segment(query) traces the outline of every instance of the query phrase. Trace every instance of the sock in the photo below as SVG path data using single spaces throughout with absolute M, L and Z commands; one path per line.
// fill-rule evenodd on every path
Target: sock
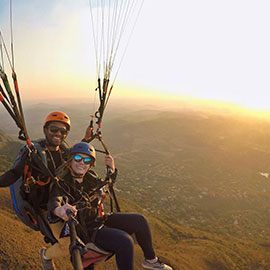
M 51 260 L 47 257 L 46 257 L 45 253 L 46 255 L 46 250 L 43 255 L 43 258 L 46 260 Z
M 156 263 L 158 260 L 158 258 L 156 257 L 153 259 L 146 259 L 147 262 L 152 263 Z

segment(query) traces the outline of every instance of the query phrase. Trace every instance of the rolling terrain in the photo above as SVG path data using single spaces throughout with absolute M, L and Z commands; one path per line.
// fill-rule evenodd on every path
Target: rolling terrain
M 224 269 L 255 270 L 270 269 L 270 225 L 270 177 L 270 147 L 269 143 L 270 121 L 249 116 L 206 110 L 189 110 L 185 109 L 172 111 L 164 110 L 147 106 L 138 110 L 121 107 L 107 112 L 103 130 L 103 138 L 115 157 L 120 174 L 116 186 L 123 208 L 128 211 L 136 211 L 144 213 L 150 221 L 158 254 L 170 261 L 176 269 L 206 269 L 215 270 Z M 10 265 L 11 269 L 35 269 L 38 265 L 38 256 L 37 251 L 42 243 L 38 234 L 31 232 L 16 220 L 14 220 L 8 197 L 8 191 L 2 191 L 1 206 L 0 214 L 6 218 L 0 218 L 1 242 L 9 239 L 5 245 L 0 245 L 0 261 L 3 265 Z M 80 139 L 89 121 L 88 107 L 74 106 L 55 108 L 69 113 L 73 122 L 69 140 L 70 144 Z M 42 136 L 42 120 L 48 111 L 56 109 L 52 106 L 41 105 L 26 109 L 26 117 L 30 130 L 30 135 L 34 138 Z M 0 144 L 1 172 L 10 166 L 18 145 L 13 143 L 6 135 L 0 135 Z M 0 127 L 14 139 L 17 131 L 6 116 Z M 13 242 L 16 237 L 24 247 L 23 254 L 28 257 L 28 264 L 23 267 L 24 260 L 23 256 L 14 256 L 18 245 L 14 246 Z M 139 265 L 141 254 L 136 246 L 136 269 L 140 269 Z M 29 245 L 24 239 L 27 234 L 37 246 Z M 8 233 L 8 228 L 16 226 L 16 236 Z M 97 269 L 114 269 L 113 265 L 107 264 Z M 100 166 L 96 169 L 103 175 L 104 169 Z M 102 148 L 96 143 L 96 148 Z M 5 250 L 10 250 L 11 255 Z
M 152 230 L 155 248 L 158 255 L 163 258 L 173 266 L 175 270 L 202 270 L 207 269 L 212 270 L 227 269 L 245 269 L 256 270 L 269 269 L 270 262 L 269 255 L 270 252 L 269 243 L 257 243 L 232 237 L 223 237 L 219 235 L 189 228 L 185 226 L 177 225 L 158 219 L 148 212 L 143 210 L 129 201 L 121 198 L 120 200 L 123 211 L 143 212 L 149 221 Z M 41 237 L 38 232 L 33 232 L 18 220 L 15 216 L 11 208 L 8 190 L 2 190 L 0 202 L 1 206 L 0 215 L 0 244 L 0 265 L 2 270 L 9 269 L 41 269 L 40 267 L 38 251 L 44 244 Z M 57 268 L 67 270 L 72 269 L 69 262 L 69 258 L 63 258 L 56 261 Z M 135 269 L 141 269 L 140 265 L 142 258 L 142 254 L 137 244 L 135 247 Z M 110 261 L 102 264 L 97 267 L 98 270 L 109 270 L 116 269 L 112 258 Z

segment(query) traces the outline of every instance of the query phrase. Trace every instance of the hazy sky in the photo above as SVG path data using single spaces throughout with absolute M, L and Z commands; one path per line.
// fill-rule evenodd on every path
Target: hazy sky
M 146 93 L 149 97 L 158 95 L 162 93 L 172 97 L 181 95 L 214 100 L 228 101 L 255 108 L 265 108 L 270 109 L 270 2 L 266 0 L 170 0 L 166 1 L 156 0 L 145 0 L 142 11 L 115 84 L 114 96 L 129 96 L 142 93 Z M 94 88 L 95 69 L 90 28 L 90 18 L 88 6 L 88 0 L 48 0 L 44 1 L 32 0 L 13 0 L 13 9 L 16 68 L 24 99 L 37 98 L 64 97 L 87 97 L 90 89 Z M 0 26 L 8 43 L 9 40 L 9 0 L 0 0 Z

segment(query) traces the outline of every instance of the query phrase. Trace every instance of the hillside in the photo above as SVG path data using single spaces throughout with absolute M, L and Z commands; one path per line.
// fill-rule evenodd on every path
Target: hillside
M 207 269 L 212 270 L 219 270 L 226 269 L 231 270 L 235 269 L 239 270 L 250 269 L 270 269 L 270 261 L 269 257 L 270 251 L 270 243 L 266 243 L 259 245 L 249 241 L 241 241 L 238 239 L 230 237 L 225 238 L 218 235 L 171 224 L 162 222 L 154 217 L 149 213 L 144 211 L 150 223 L 153 234 L 154 245 L 158 254 L 172 264 L 175 270 L 203 270 Z M 34 232 L 30 230 L 15 217 L 10 207 L 9 190 L 1 190 L 0 206 L 2 206 L 0 212 L 0 232 L 0 265 L 2 270 L 9 269 L 14 269 L 18 270 L 25 269 L 40 269 L 38 250 L 44 245 L 38 232 Z M 143 210 L 129 202 L 121 199 L 121 204 L 124 210 L 142 212 Z M 135 270 L 141 269 L 140 264 L 143 255 L 136 244 Z M 56 263 L 59 269 L 71 269 L 68 258 L 57 260 Z M 113 259 L 108 262 L 97 267 L 98 270 L 110 270 L 115 268 Z
M 15 157 L 20 146 L 20 143 L 18 142 L 14 142 L 14 140 L 1 132 L 1 126 L 0 129 L 0 161 L 1 159 L 0 166 L 0 173 L 5 170 L 6 170 L 6 168 L 10 166 Z
M 151 221 L 159 253 L 168 259 L 181 269 L 255 269 L 270 269 L 269 255 L 270 237 L 270 217 L 269 213 L 270 197 L 270 147 L 268 142 L 270 133 L 269 121 L 249 116 L 201 110 L 190 110 L 168 111 L 155 108 L 135 110 L 130 110 L 125 107 L 118 110 L 109 110 L 103 130 L 103 138 L 116 159 L 119 175 L 116 188 L 124 207 L 130 211 L 135 209 L 146 214 Z M 70 144 L 80 139 L 89 121 L 88 107 L 75 106 L 57 108 L 65 111 L 71 115 L 73 124 L 69 139 Z M 42 117 L 53 108 L 45 105 L 26 109 L 26 113 L 31 135 L 38 138 L 42 135 Z M 1 123 L 1 127 L 15 138 L 16 128 Z M 101 175 L 105 172 L 100 165 L 97 169 Z M 9 153 L 0 149 L 0 155 Z M 11 163 L 3 163 L 5 167 Z M 97 148 L 102 148 L 96 143 Z
M 118 163 L 123 176 L 124 182 L 119 182 L 119 187 L 124 191 L 134 195 L 137 203 L 156 214 L 164 215 L 175 223 L 206 229 L 211 231 L 247 237 L 264 239 L 270 236 L 269 226 L 270 182 L 268 177 L 270 156 L 269 145 L 269 123 L 253 119 L 234 119 L 227 117 L 214 115 L 210 116 L 200 115 L 196 116 L 192 115 L 161 113 L 152 120 L 146 120 L 142 117 L 135 123 L 116 121 L 109 126 L 106 134 L 112 134 L 108 139 L 115 150 Z M 117 141 L 124 145 L 124 151 L 118 152 Z M 151 193 L 151 200 L 148 199 Z M 117 130 L 122 130 L 118 134 Z

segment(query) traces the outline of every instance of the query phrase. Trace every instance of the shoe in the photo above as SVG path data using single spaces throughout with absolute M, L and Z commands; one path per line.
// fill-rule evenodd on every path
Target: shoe
M 40 251 L 40 255 L 42 267 L 43 270 L 56 270 L 56 267 L 52 259 L 45 259 L 45 256 L 46 248 L 42 248 Z
M 168 265 L 167 265 L 163 263 L 158 259 L 157 260 L 157 261 L 152 263 L 147 260 L 144 260 L 142 264 L 142 267 L 146 269 L 159 270 L 173 270 L 173 268 Z

